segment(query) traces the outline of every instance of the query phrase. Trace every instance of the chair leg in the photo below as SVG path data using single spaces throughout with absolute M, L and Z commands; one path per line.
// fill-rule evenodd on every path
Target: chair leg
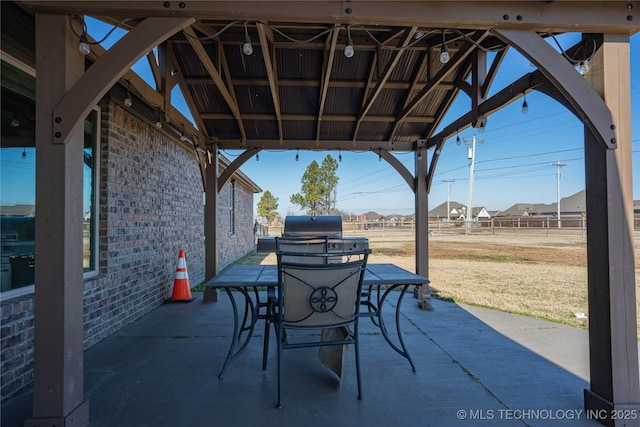
M 354 330 L 355 338 L 354 347 L 356 370 L 357 381 L 358 395 L 358 400 L 363 400 L 364 398 L 362 391 L 361 377 L 360 366 L 359 345 L 358 324 L 357 319 L 354 326 Z
M 273 319 L 273 301 L 270 297 L 266 303 L 265 326 L 264 334 L 263 353 L 263 358 L 262 367 L 263 371 L 266 370 L 268 358 L 268 354 L 270 333 L 270 325 Z
M 283 409 L 282 393 L 283 371 L 282 373 L 283 362 L 282 357 L 283 359 L 283 332 L 282 327 L 280 321 L 278 321 L 277 334 L 278 346 L 277 359 L 277 372 L 278 380 L 277 397 L 277 403 L 276 407 L 279 409 Z

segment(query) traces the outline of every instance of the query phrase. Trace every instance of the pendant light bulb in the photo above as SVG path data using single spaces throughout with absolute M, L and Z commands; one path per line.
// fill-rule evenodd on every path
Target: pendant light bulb
M 522 111 L 522 114 L 527 114 L 529 110 L 528 104 L 526 99 L 526 95 L 523 95 L 524 98 L 521 111 Z
M 130 92 L 130 81 L 127 81 L 127 92 L 126 96 L 124 100 L 124 105 L 127 107 L 131 107 L 132 105 L 132 100 Z
M 349 58 L 353 57 L 354 53 L 355 53 L 349 27 L 347 27 L 347 31 L 348 31 L 346 44 L 344 52 L 345 57 Z
M 584 76 L 589 70 L 588 62 L 589 61 L 585 60 L 581 62 L 580 63 L 578 67 L 578 72 L 582 75 Z
M 84 55 L 88 55 L 91 51 L 86 34 L 86 32 L 84 32 L 80 37 L 80 42 L 78 48 L 80 52 Z
M 244 40 L 242 49 L 243 53 L 247 56 L 249 56 L 253 53 L 253 49 L 252 45 L 251 40 L 248 33 L 247 23 L 245 21 L 245 27 Z
M 445 30 L 442 31 L 443 43 L 442 50 L 440 56 L 440 62 L 443 64 L 449 63 L 450 57 L 448 49 L 446 42 L 445 34 Z

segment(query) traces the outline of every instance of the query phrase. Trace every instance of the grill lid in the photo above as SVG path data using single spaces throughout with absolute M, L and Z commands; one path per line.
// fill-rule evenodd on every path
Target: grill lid
M 285 220 L 283 236 L 287 237 L 316 236 L 342 237 L 342 220 L 341 216 L 287 216 Z

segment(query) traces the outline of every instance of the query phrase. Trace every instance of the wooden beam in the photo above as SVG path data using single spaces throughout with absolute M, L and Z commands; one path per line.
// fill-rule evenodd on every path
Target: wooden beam
M 270 29 L 261 23 L 256 24 L 260 41 L 261 48 L 268 79 L 277 122 L 280 141 L 282 142 L 283 138 L 283 132 L 280 105 L 278 86 L 277 71 L 275 62 L 272 58 L 272 53 L 269 44 L 269 39 L 274 39 Z M 273 49 L 273 54 L 275 57 L 275 49 Z
M 540 32 L 557 31 L 570 31 L 609 32 L 630 35 L 640 30 L 639 19 L 627 21 L 626 1 L 588 1 L 578 2 L 565 0 L 549 1 L 459 1 L 455 0 L 427 1 L 362 1 L 354 0 L 348 5 L 333 0 L 317 1 L 202 1 L 182 2 L 189 7 L 181 7 L 181 2 L 158 2 L 121 0 L 97 1 L 90 2 L 34 0 L 18 2 L 33 13 L 37 11 L 50 13 L 98 15 L 186 17 L 193 17 L 197 19 L 242 20 L 273 22 L 284 21 L 302 23 L 321 23 L 340 24 L 347 23 L 419 26 L 437 28 L 472 28 L 488 30 L 494 28 L 535 30 Z
M 262 150 L 258 147 L 251 147 L 244 151 L 238 156 L 235 158 L 233 162 L 226 167 L 222 174 L 220 174 L 218 181 L 218 186 L 217 191 L 220 192 L 224 185 L 239 168 L 248 160 L 254 156 Z
M 619 142 L 615 150 L 606 149 L 585 124 L 585 175 L 588 224 L 587 229 L 590 388 L 585 391 L 585 408 L 607 416 L 600 421 L 606 426 L 640 426 L 640 420 L 612 416 L 618 413 L 640 414 L 640 398 L 636 306 L 637 299 L 634 260 L 634 248 L 631 120 L 630 111 L 630 49 L 628 36 L 598 35 L 600 48 L 591 61 L 591 70 L 585 77 L 606 101 L 618 126 Z
M 240 111 L 234 97 L 230 93 L 225 85 L 221 76 L 217 68 L 209 56 L 201 42 L 198 40 L 196 35 L 192 28 L 185 28 L 184 31 L 192 47 L 218 89 L 228 106 L 237 121 L 242 138 L 242 141 L 246 141 L 246 135 Z M 200 112 L 197 107 L 194 100 L 193 110 L 194 117 L 199 115 Z M 184 90 L 185 94 L 189 91 L 185 84 Z
M 506 42 L 515 47 L 522 55 L 526 57 L 550 80 L 575 108 L 582 120 L 605 148 L 612 149 L 616 147 L 616 124 L 606 104 L 593 87 L 548 43 L 537 34 L 531 31 L 515 30 L 494 30 L 495 34 Z
M 67 93 L 53 113 L 54 131 L 54 142 L 63 144 L 67 143 L 71 131 L 89 112 L 123 74 L 140 58 L 155 46 L 177 31 L 193 22 L 193 18 L 147 18 L 117 42 L 99 59 L 89 68 Z
M 325 51 L 322 77 L 320 83 L 319 106 L 317 119 L 316 142 L 320 141 L 321 130 L 321 126 L 328 89 L 330 85 L 330 79 L 334 61 L 339 33 L 339 28 L 334 28 L 330 36 L 327 41 L 327 48 Z M 280 81 L 280 85 L 282 85 L 283 81 Z
M 391 60 L 386 65 L 385 69 L 378 77 L 378 79 L 372 93 L 368 98 L 367 102 L 361 109 L 357 122 L 356 122 L 354 135 L 357 135 L 360 126 L 363 121 L 363 119 L 368 113 L 373 106 L 399 61 L 404 52 L 401 48 L 398 50 L 394 51 Z M 404 34 L 399 43 L 398 47 L 402 47 L 408 45 L 411 41 L 418 28 L 416 27 L 413 27 L 405 29 Z
M 43 119 L 36 120 L 36 147 L 38 158 L 36 165 L 36 204 L 39 208 L 35 220 L 35 317 L 34 353 L 33 418 L 25 422 L 25 426 L 85 426 L 89 424 L 89 402 L 84 399 L 83 378 L 83 313 L 82 218 L 84 122 L 77 123 L 66 131 L 66 144 L 55 144 L 53 121 L 45 119 L 53 116 L 54 108 L 79 81 L 84 71 L 84 58 L 77 49 L 77 40 L 69 29 L 67 17 L 38 14 L 35 18 L 36 71 L 41 78 L 36 79 L 36 116 Z
M 461 64 L 469 54 L 473 53 L 474 45 L 470 43 L 458 51 L 448 63 L 444 66 L 433 76 L 425 87 L 414 97 L 409 105 L 404 108 L 398 116 L 398 120 L 402 120 L 410 114 L 437 86 L 450 73 L 452 69 Z M 487 33 L 483 33 L 475 38 L 474 42 L 480 42 L 483 38 L 487 36 Z
M 360 140 L 355 142 L 352 140 L 322 140 L 319 146 L 313 138 L 313 140 L 287 140 L 287 147 L 296 148 L 303 150 L 333 150 L 354 151 L 389 150 L 399 152 L 409 152 L 414 150 L 415 146 L 415 141 L 411 142 L 407 141 L 364 141 Z M 246 149 L 256 147 L 267 150 L 282 150 L 283 147 L 278 139 L 261 139 L 259 140 L 249 140 Z M 220 149 L 238 149 L 238 143 L 237 139 L 216 139 L 216 143 Z
M 390 164 L 407 183 L 410 189 L 415 193 L 415 178 L 411 172 L 406 168 L 403 163 L 399 161 L 397 157 L 392 154 L 387 150 L 379 149 L 378 151 L 381 157 Z

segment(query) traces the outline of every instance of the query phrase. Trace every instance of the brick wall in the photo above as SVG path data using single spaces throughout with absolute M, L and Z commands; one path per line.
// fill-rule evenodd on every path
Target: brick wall
M 204 279 L 204 215 L 202 178 L 193 154 L 180 146 L 163 133 L 117 104 L 104 102 L 101 106 L 99 253 L 99 274 L 85 279 L 84 300 L 84 343 L 86 349 L 170 299 L 180 249 L 185 251 L 190 284 L 193 288 Z M 1 397 L 6 399 L 33 382 L 33 293 L 19 297 L 2 299 L 1 318 Z M 235 194 L 236 216 L 236 234 L 229 234 L 229 198 L 230 184 L 225 185 L 220 195 L 219 263 L 223 267 L 253 249 L 253 194 L 237 180 Z

